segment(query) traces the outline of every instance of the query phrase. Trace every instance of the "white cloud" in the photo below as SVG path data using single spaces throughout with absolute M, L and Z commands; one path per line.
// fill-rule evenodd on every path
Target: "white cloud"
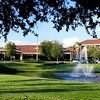
M 11 42 L 15 43 L 17 45 L 36 45 L 37 43 L 27 42 L 29 41 L 22 41 L 16 40 L 13 40 L 9 41 L 0 43 L 0 47 L 4 47 L 6 43 Z M 39 44 L 40 43 L 38 43 L 38 44 Z
M 66 38 L 62 41 L 63 45 L 63 47 L 69 47 L 74 45 L 75 43 L 80 41 L 79 38 L 75 37 L 71 37 L 73 38 Z
M 3 47 L 4 45 L 4 43 L 0 43 L 0 47 Z
M 80 41 L 79 38 L 73 37 L 71 38 L 67 38 L 63 39 L 62 43 L 63 45 L 63 47 L 69 47 L 74 45 L 76 43 L 74 42 L 79 42 Z M 33 43 L 28 41 L 24 41 L 16 40 L 11 40 L 11 42 L 13 42 L 17 45 L 31 45 L 35 44 L 34 45 L 38 43 Z M 2 42 L 1 44 L 0 42 L 0 47 L 3 47 L 7 42 L 6 43 Z M 8 42 L 9 42 L 9 41 L 8 40 Z
M 29 45 L 34 44 L 26 41 L 21 41 L 17 40 L 15 41 L 11 41 L 17 45 Z

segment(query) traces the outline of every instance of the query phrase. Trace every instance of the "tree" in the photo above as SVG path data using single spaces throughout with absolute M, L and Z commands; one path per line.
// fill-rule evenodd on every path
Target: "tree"
M 62 45 L 58 42 L 56 41 L 43 41 L 41 44 L 41 54 L 46 57 L 48 58 L 48 60 L 56 59 L 58 63 L 59 58 L 62 57 L 63 53 Z
M 80 58 L 80 51 L 81 43 L 80 42 L 76 42 L 73 46 L 74 50 L 74 59 L 75 57 L 78 61 Z
M 10 57 L 11 61 L 12 59 L 15 55 L 16 51 L 16 47 L 14 43 L 10 42 L 8 42 L 5 46 L 6 56 L 9 57 Z
M 100 58 L 100 51 L 98 47 L 88 47 L 88 57 L 89 57 L 95 60 Z
M 61 44 L 59 42 L 55 41 L 52 43 L 51 53 L 51 57 L 57 60 L 57 64 L 59 59 L 60 58 L 63 56 L 63 48 Z
M 23 30 L 23 34 L 24 36 L 30 32 L 34 33 L 35 34 L 34 30 L 34 26 L 39 22 L 46 22 L 50 21 L 53 22 L 55 28 L 59 31 L 65 26 L 66 27 L 66 31 L 68 31 L 70 27 L 74 30 L 79 26 L 83 26 L 84 25 L 87 32 L 89 34 L 94 37 L 97 37 L 96 32 L 96 27 L 99 26 L 100 22 L 99 20 L 100 16 L 100 1 L 98 0 L 0 0 L 0 32 L 1 38 L 3 35 L 6 40 L 8 34 L 11 28 L 13 30 L 17 32 L 18 32 L 19 29 Z
M 50 41 L 44 41 L 42 42 L 41 43 L 41 54 L 44 56 L 48 58 L 49 61 L 51 58 L 51 54 L 52 42 Z

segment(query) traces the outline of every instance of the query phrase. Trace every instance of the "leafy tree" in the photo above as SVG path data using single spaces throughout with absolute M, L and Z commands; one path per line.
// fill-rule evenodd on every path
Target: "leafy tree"
M 51 57 L 57 60 L 57 64 L 60 57 L 61 58 L 63 55 L 63 48 L 61 44 L 56 41 L 55 40 L 52 44 L 51 53 Z
M 88 47 L 88 57 L 91 57 L 96 58 L 96 51 L 97 51 L 96 47 Z
M 41 44 L 41 51 L 42 55 L 48 58 L 48 60 L 52 60 L 52 58 L 57 60 L 57 62 L 59 58 L 62 57 L 63 53 L 62 45 L 60 44 L 56 41 L 43 41 Z
M 51 54 L 52 42 L 50 41 L 44 41 L 42 42 L 41 43 L 41 51 L 42 55 L 48 58 L 49 61 L 51 58 Z
M 74 59 L 75 57 L 78 61 L 79 60 L 80 54 L 80 49 L 81 43 L 80 42 L 76 42 L 73 46 L 74 50 Z
M 98 48 L 96 54 L 97 58 L 99 58 L 100 60 L 100 50 Z
M 88 57 L 89 57 L 95 60 L 96 59 L 100 58 L 100 51 L 98 47 L 95 47 L 91 46 L 93 47 L 88 47 Z
M 70 27 L 74 30 L 79 26 L 85 26 L 87 33 L 94 37 L 97 37 L 96 32 L 96 27 L 99 26 L 100 22 L 99 20 L 100 16 L 100 1 L 98 0 L 0 0 L 0 32 L 1 38 L 3 35 L 6 40 L 8 34 L 11 28 L 13 30 L 17 32 L 18 32 L 19 29 L 23 30 L 23 35 L 25 35 L 31 32 L 35 34 L 34 30 L 34 26 L 39 22 L 46 22 L 50 21 L 53 22 L 55 28 L 59 31 L 65 26 L 66 27 L 66 31 L 68 31 Z
M 10 57 L 11 61 L 12 59 L 15 55 L 16 51 L 16 47 L 14 43 L 10 42 L 8 42 L 5 46 L 6 56 L 9 57 Z

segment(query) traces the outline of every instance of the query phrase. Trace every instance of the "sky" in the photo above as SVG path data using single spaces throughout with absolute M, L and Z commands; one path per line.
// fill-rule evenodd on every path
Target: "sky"
M 71 28 L 67 33 L 64 28 L 59 32 L 55 29 L 53 28 L 53 24 L 49 22 L 50 23 L 40 23 L 34 28 L 35 32 L 37 32 L 39 35 L 38 39 L 38 43 L 39 43 L 45 40 L 56 40 L 63 44 L 64 47 L 72 46 L 75 42 L 80 41 L 82 41 L 88 39 L 92 39 L 92 37 L 86 33 L 86 31 L 84 27 L 78 27 L 76 30 L 76 31 L 71 30 Z M 21 45 L 26 44 L 36 44 L 37 42 L 37 38 L 31 33 L 30 33 L 26 36 L 24 37 L 22 32 L 23 31 L 19 30 L 19 33 L 17 33 L 11 30 L 9 33 L 8 37 L 8 41 L 6 42 L 11 41 L 18 45 L 19 43 L 20 45 L 23 44 Z M 4 44 L 4 40 L 2 37 L 0 40 L 0 46 L 3 46 Z M 100 31 L 99 29 L 98 32 Z
M 87 33 L 84 27 L 81 26 L 76 29 L 76 31 L 71 30 L 71 28 L 67 33 L 64 28 L 59 32 L 55 29 L 54 30 L 53 25 L 50 21 L 49 23 L 38 23 L 35 28 L 34 27 L 35 32 L 39 34 L 38 43 L 39 43 L 45 40 L 56 40 L 63 44 L 64 48 L 65 47 L 71 46 L 76 42 L 82 41 L 87 39 L 91 39 L 93 38 L 89 35 Z M 12 41 L 10 42 L 14 42 L 14 43 L 19 45 L 20 43 L 20 45 L 27 44 L 36 44 L 37 42 L 37 38 L 31 33 L 30 33 L 26 36 L 24 37 L 22 32 L 23 31 L 19 30 L 19 33 L 17 33 L 11 30 L 9 33 L 8 37 L 8 41 L 6 42 Z M 2 37 L 0 40 L 0 47 L 4 46 L 5 42 L 4 44 L 4 40 Z M 98 37 L 100 37 L 100 28 L 98 28 L 97 31 Z M 75 4 L 72 2 L 70 2 L 71 7 L 73 5 Z M 67 0 L 69 1 L 71 0 Z

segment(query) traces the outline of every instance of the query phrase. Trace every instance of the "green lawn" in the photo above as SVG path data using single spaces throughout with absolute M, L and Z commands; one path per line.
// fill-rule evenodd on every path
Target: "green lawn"
M 65 71 L 69 72 L 72 70 L 73 66 L 73 64 L 69 64 L 51 65 L 38 63 L 40 64 L 34 63 L 9 63 L 7 64 L 0 64 L 0 68 L 2 71 L 1 75 L 0 76 L 0 100 L 100 100 L 100 83 L 84 83 L 80 82 L 68 81 L 57 79 L 54 78 L 52 74 L 56 71 Z M 100 65 L 98 64 L 97 63 L 95 72 L 97 72 L 97 68 L 99 71 Z M 50 76 L 51 74 L 51 78 Z
M 37 63 L 7 63 L 5 64 L 1 63 L 0 66 L 0 72 L 2 72 L 10 74 L 14 74 L 26 76 L 35 77 L 44 77 L 49 78 L 47 77 L 52 78 L 54 77 L 52 76 L 54 72 L 62 72 L 60 71 L 67 72 L 71 72 L 73 68 L 74 64 L 68 64 L 70 63 L 64 64 L 51 64 Z

